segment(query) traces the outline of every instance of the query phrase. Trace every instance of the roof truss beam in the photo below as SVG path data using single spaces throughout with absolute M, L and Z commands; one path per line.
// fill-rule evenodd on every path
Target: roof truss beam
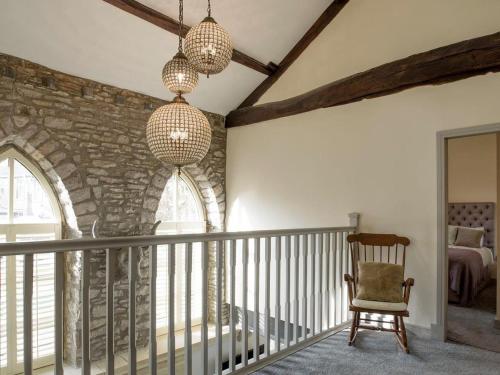
M 318 109 L 342 105 L 359 101 L 365 99 L 388 95 L 415 87 L 427 85 L 438 85 L 492 72 L 500 72 L 500 32 L 493 34 L 456 43 L 400 59 L 330 83 L 300 95 L 285 100 L 267 103 L 251 107 L 240 108 L 230 112 L 226 118 L 226 128 L 247 125 L 302 113 Z

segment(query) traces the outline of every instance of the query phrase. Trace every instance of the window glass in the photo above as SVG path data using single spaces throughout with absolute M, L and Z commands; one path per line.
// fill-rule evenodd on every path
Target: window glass
M 18 242 L 52 240 L 60 237 L 60 224 L 52 203 L 55 198 L 48 195 L 52 192 L 44 186 L 26 166 L 31 165 L 27 161 L 22 163 L 11 155 L 0 163 L 0 225 L 0 242 Z M 24 295 L 23 286 L 24 256 L 0 257 L 0 374 L 16 374 L 22 372 L 23 352 L 23 323 Z M 37 368 L 53 364 L 54 342 L 54 282 L 55 278 L 54 261 L 54 254 L 38 254 L 33 257 L 33 325 L 32 329 L 33 351 L 33 367 Z M 12 314 L 6 314 L 9 306 L 13 307 Z
M 9 193 L 9 173 L 8 160 L 6 159 L 0 162 L 0 223 L 8 223 L 8 215 Z
M 174 175 L 167 183 L 161 198 L 156 216 L 156 220 L 162 220 L 156 232 L 157 235 L 188 233 L 204 233 L 206 227 L 199 197 L 195 189 L 191 187 L 189 183 L 181 177 Z M 158 246 L 157 251 L 157 325 L 160 335 L 168 325 L 168 255 L 166 246 Z M 186 245 L 177 243 L 175 250 L 176 261 L 175 284 L 174 294 L 175 304 L 174 321 L 176 328 L 183 328 L 185 315 L 185 259 Z M 202 289 L 201 250 L 201 243 L 194 243 L 192 247 L 191 312 L 192 321 L 194 325 L 199 324 L 201 317 L 201 293 Z
M 7 363 L 7 335 L 5 334 L 7 330 L 7 305 L 5 302 L 5 297 L 7 292 L 6 277 L 6 271 L 7 257 L 0 257 L 0 303 L 0 323 L 0 368 L 6 367 Z M 0 236 L 0 242 L 6 242 L 6 236 Z
M 197 221 L 203 221 L 203 216 L 199 209 L 199 205 L 197 195 L 182 177 L 175 175 L 169 179 L 163 192 L 160 201 L 156 217 L 157 220 L 161 220 L 162 222 Z
M 19 162 L 14 159 L 14 189 L 13 218 L 15 223 L 37 223 L 54 221 L 55 219 L 50 200 L 47 194 L 36 177 Z

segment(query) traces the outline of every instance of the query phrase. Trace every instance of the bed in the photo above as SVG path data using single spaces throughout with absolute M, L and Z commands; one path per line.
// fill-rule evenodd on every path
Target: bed
M 449 272 L 449 286 L 448 301 L 463 306 L 469 306 L 473 305 L 477 296 L 481 291 L 490 282 L 490 269 L 495 260 L 495 204 L 488 202 L 484 203 L 450 203 L 448 209 L 448 224 L 452 226 L 475 228 L 484 227 L 484 234 L 481 245 L 477 247 L 472 247 L 458 246 L 455 244 L 448 244 Z

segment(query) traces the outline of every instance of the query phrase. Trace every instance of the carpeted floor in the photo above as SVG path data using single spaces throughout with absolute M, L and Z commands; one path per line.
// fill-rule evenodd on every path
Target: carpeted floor
M 448 339 L 456 342 L 474 346 L 480 348 L 493 351 L 500 352 L 500 330 L 493 327 L 495 317 L 496 301 L 496 287 L 494 283 L 482 291 L 473 307 L 467 308 L 449 304 L 448 307 Z
M 347 332 L 342 332 L 331 336 L 326 339 L 260 370 L 254 374 L 264 375 L 307 374 L 357 375 L 416 374 L 444 374 L 496 375 L 500 374 L 500 354 L 459 344 L 426 340 L 410 334 L 409 341 L 411 354 L 404 354 L 398 346 L 392 334 L 369 331 L 364 331 L 359 333 L 355 346 L 351 347 L 347 345 Z

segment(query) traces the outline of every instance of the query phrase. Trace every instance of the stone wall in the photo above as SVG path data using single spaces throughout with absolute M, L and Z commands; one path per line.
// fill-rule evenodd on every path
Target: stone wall
M 153 157 L 148 148 L 145 137 L 145 125 L 153 110 L 165 103 L 161 100 L 144 95 L 61 73 L 21 59 L 0 54 L 0 148 L 15 147 L 32 160 L 45 173 L 59 199 L 64 218 L 63 231 L 65 237 L 89 236 L 92 225 L 96 219 L 99 236 L 125 236 L 150 233 L 161 194 L 172 171 Z M 206 209 L 209 232 L 223 230 L 225 210 L 225 173 L 226 135 L 223 116 L 205 112 L 212 127 L 212 143 L 208 155 L 198 164 L 186 168 L 201 193 Z M 81 255 L 77 252 L 66 255 L 65 296 L 65 355 L 68 362 L 78 365 L 80 358 L 80 307 Z M 103 358 L 105 351 L 105 259 L 102 251 L 94 251 L 91 257 L 90 287 L 91 309 L 91 359 Z M 115 350 L 125 350 L 127 343 L 127 320 L 128 302 L 127 280 L 125 276 L 115 283 Z M 139 346 L 147 345 L 148 323 L 148 277 L 140 278 L 137 293 L 137 337 Z M 210 271 L 209 292 L 214 295 L 215 259 L 212 252 L 209 257 Z M 145 272 L 140 272 L 147 276 L 147 262 L 140 262 Z M 213 320 L 214 310 L 212 305 L 209 314 Z

